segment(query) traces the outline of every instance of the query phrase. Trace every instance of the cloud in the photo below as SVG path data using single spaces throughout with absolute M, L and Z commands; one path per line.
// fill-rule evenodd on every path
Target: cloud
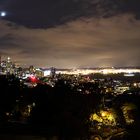
M 5 18 L 10 21 L 14 22 L 17 24 L 32 28 L 46 28 L 53 27 L 59 25 L 61 25 L 67 22 L 73 21 L 83 17 L 86 18 L 93 18 L 91 17 L 98 18 L 109 18 L 116 15 L 130 13 L 130 14 L 134 14 L 137 19 L 140 17 L 140 12 L 139 8 L 140 2 L 139 0 L 66 0 L 40 0 L 15 0 L 9 1 L 11 0 L 4 0 L 6 1 L 3 7 L 8 13 L 6 17 Z
M 79 67 L 84 67 L 113 66 L 136 66 L 140 65 L 139 59 L 140 47 L 140 21 L 135 19 L 134 15 L 130 14 L 125 14 L 107 18 L 80 18 L 76 20 L 68 22 L 68 23 L 51 28 L 45 29 L 35 29 L 27 28 L 23 26 L 16 26 L 11 22 L 9 27 L 9 22 L 0 20 L 0 50 L 1 54 L 6 55 L 10 55 L 13 59 L 21 62 L 21 64 L 26 64 L 28 65 L 33 64 L 40 67 L 44 66 L 49 67 L 51 66 L 64 68 Z

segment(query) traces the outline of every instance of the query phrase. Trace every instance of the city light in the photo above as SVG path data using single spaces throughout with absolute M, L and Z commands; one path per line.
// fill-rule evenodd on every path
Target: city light
M 84 75 L 88 75 L 94 73 L 92 74 L 96 73 L 100 73 L 105 75 L 110 74 L 115 74 L 124 73 L 124 76 L 134 76 L 136 72 L 137 73 L 140 73 L 140 69 L 121 69 L 115 68 L 117 69 L 113 68 L 115 69 L 100 69 L 96 68 L 98 69 L 81 69 L 69 70 L 65 71 L 67 70 L 63 71 L 57 71 L 57 73 L 64 74 L 73 75 L 71 74 L 76 75 L 80 75 L 78 74 Z
M 112 126 L 116 125 L 116 117 L 115 112 L 114 112 L 111 110 L 107 111 L 101 110 L 99 113 L 98 115 L 98 113 L 96 114 L 97 113 L 91 114 L 89 119 L 91 120 L 89 121 L 98 121 L 96 122 L 101 123 L 107 125 L 112 125 Z
M 32 82 L 34 83 L 37 82 L 37 78 L 34 76 L 30 76 L 31 83 Z

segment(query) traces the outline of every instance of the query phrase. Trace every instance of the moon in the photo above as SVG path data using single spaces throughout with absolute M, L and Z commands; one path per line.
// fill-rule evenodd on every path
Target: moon
M 6 12 L 2 11 L 1 13 L 0 11 L 0 16 L 3 17 L 7 16 L 6 15 Z

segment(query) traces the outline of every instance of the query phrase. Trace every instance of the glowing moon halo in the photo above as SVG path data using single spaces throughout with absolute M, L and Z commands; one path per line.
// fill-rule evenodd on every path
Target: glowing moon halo
M 6 12 L 2 11 L 1 13 L 0 11 L 0 16 L 3 17 L 7 16 L 6 15 Z

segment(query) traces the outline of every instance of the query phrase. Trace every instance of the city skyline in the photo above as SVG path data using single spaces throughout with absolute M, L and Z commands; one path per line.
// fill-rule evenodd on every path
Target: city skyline
M 140 2 L 137 0 L 105 0 L 71 0 L 67 1 L 61 0 L 57 1 L 45 0 L 41 1 L 37 0 L 30 0 L 29 2 L 24 0 L 0 0 L 0 7 L 1 14 L 0 21 L 0 55 L 5 56 L 9 56 L 20 63 L 30 65 L 32 64 L 38 67 L 50 66 L 61 68 L 95 67 L 130 66 L 140 66 L 139 58 L 140 48 L 140 13 L 139 6 Z

